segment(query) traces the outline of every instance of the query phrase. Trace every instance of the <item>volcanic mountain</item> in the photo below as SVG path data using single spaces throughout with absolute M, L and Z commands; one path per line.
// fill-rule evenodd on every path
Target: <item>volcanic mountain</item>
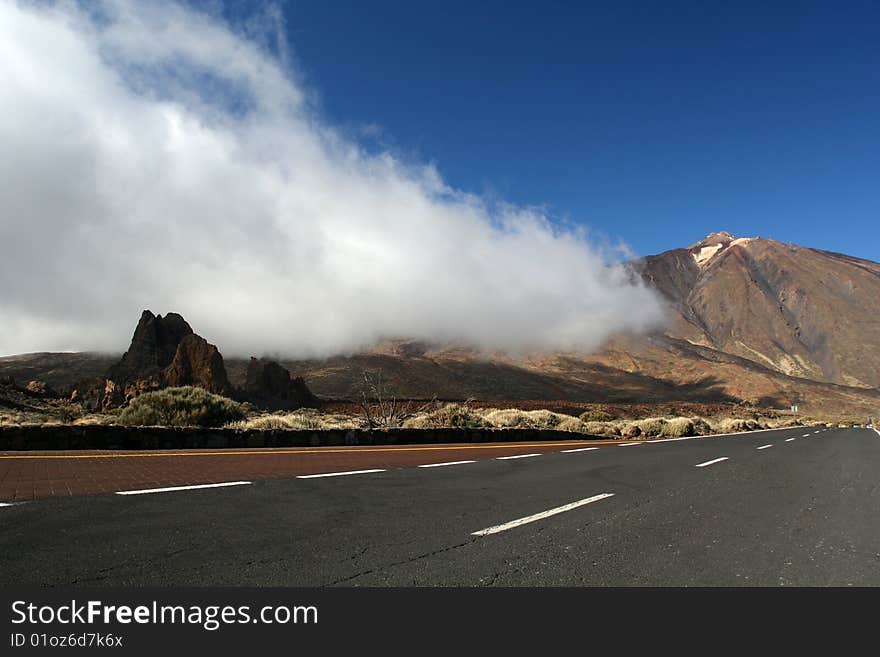
M 689 247 L 646 258 L 638 264 L 643 277 L 666 297 L 674 311 L 674 319 L 665 334 L 717 351 L 747 359 L 781 373 L 807 379 L 859 387 L 880 387 L 880 266 L 876 263 L 839 254 L 794 246 L 767 239 L 738 239 L 728 233 L 716 233 Z
M 720 231 L 686 248 L 676 249 L 632 262 L 633 271 L 666 300 L 670 319 L 665 329 L 646 336 L 617 336 L 596 353 L 555 353 L 520 356 L 481 353 L 462 345 L 432 345 L 410 340 L 389 340 L 364 353 L 318 360 L 281 362 L 284 367 L 301 374 L 314 394 L 333 399 L 358 399 L 363 388 L 364 372 L 380 373 L 388 393 L 403 398 L 473 399 L 490 401 L 659 402 L 690 401 L 744 403 L 748 405 L 782 407 L 797 404 L 806 412 L 876 413 L 880 400 L 880 263 L 761 238 L 738 238 Z M 94 375 L 105 372 L 107 359 L 84 354 L 34 354 L 0 359 L 0 376 L 44 380 L 59 390 L 73 383 L 74 376 L 66 377 L 64 363 L 68 359 L 77 377 L 88 373 L 89 358 L 95 360 Z M 225 364 L 231 385 L 241 387 L 254 377 L 253 362 L 226 357 Z

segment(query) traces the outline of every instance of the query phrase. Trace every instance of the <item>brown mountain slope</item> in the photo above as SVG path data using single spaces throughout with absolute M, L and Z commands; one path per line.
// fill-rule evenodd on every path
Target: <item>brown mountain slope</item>
M 782 373 L 812 380 L 861 387 L 880 387 L 880 274 L 878 263 L 764 239 L 737 239 L 726 233 L 715 234 L 687 249 L 675 250 L 644 259 L 639 265 L 644 278 L 656 286 L 676 310 L 667 335 L 742 357 Z

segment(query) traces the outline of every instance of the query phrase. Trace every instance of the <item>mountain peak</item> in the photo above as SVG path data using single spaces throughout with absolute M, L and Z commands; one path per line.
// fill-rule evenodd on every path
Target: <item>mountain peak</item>
M 689 249 L 696 249 L 705 247 L 726 246 L 738 238 L 726 231 L 721 231 L 712 233 L 705 237 L 703 240 L 692 245 Z
M 747 244 L 752 238 L 738 238 L 726 231 L 712 233 L 701 241 L 689 247 L 688 249 L 699 267 L 704 267 L 719 253 L 723 251 L 732 245 Z

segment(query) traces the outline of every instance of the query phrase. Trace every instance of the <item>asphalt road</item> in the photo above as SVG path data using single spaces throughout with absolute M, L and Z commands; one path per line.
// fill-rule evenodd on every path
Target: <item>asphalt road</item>
M 607 446 L 577 452 L 556 452 L 515 459 L 487 459 L 439 467 L 400 467 L 377 472 L 333 477 L 264 479 L 241 485 L 134 495 L 106 494 L 51 498 L 0 508 L 0 585 L 32 583 L 43 585 L 475 586 L 638 585 L 880 585 L 880 433 L 866 429 L 796 429 L 731 436 Z M 423 466 L 444 460 L 426 453 Z

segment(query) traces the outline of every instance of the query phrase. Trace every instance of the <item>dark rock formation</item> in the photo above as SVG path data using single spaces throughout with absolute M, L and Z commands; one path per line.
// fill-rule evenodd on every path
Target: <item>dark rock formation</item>
M 129 348 L 120 361 L 109 369 L 106 377 L 95 377 L 77 382 L 69 399 L 93 410 L 106 410 L 125 405 L 136 396 L 168 386 L 195 385 L 219 394 L 230 394 L 231 388 L 221 355 L 216 347 L 194 333 L 189 324 L 178 314 L 156 315 L 145 309 L 138 323 Z
M 262 408 L 274 410 L 291 410 L 302 407 L 315 406 L 318 400 L 309 390 L 301 376 L 291 379 L 289 370 L 283 367 L 277 362 L 270 360 L 251 358 L 247 371 L 244 396 L 247 400 Z
M 79 403 L 91 410 L 107 410 L 125 405 L 139 395 L 166 387 L 197 386 L 214 393 L 238 398 L 264 408 L 286 410 L 317 405 L 318 399 L 310 392 L 302 378 L 291 379 L 289 371 L 274 361 L 252 358 L 247 371 L 247 381 L 244 390 L 233 389 L 229 381 L 223 358 L 216 346 L 194 333 L 189 324 L 179 314 L 156 315 L 145 309 L 136 328 L 129 348 L 120 361 L 109 369 L 106 377 L 94 377 L 82 380 L 73 386 L 69 401 Z
M 147 379 L 161 379 L 162 371 L 170 365 L 174 359 L 179 345 L 186 336 L 193 335 L 193 330 L 183 317 L 175 313 L 169 313 L 165 316 L 155 315 L 148 310 L 144 310 L 136 328 L 129 348 L 120 361 L 108 371 L 107 378 L 119 382 L 126 382 Z
M 45 382 L 41 380 L 32 380 L 27 383 L 25 387 L 26 392 L 32 395 L 40 397 L 59 397 L 58 393 Z
M 175 313 L 169 313 L 163 317 L 145 309 L 136 328 L 129 348 L 119 363 L 109 369 L 106 379 L 114 384 L 112 394 L 105 394 L 105 404 L 127 403 L 132 398 L 144 392 L 168 386 L 195 385 L 219 394 L 228 394 L 231 390 L 222 357 L 217 348 L 195 333 L 183 317 Z
M 215 345 L 210 344 L 203 338 L 195 334 L 185 335 L 178 345 L 173 359 L 163 373 L 164 385 L 171 386 L 196 385 L 216 394 L 229 394 L 231 388 L 224 365 L 222 356 Z

